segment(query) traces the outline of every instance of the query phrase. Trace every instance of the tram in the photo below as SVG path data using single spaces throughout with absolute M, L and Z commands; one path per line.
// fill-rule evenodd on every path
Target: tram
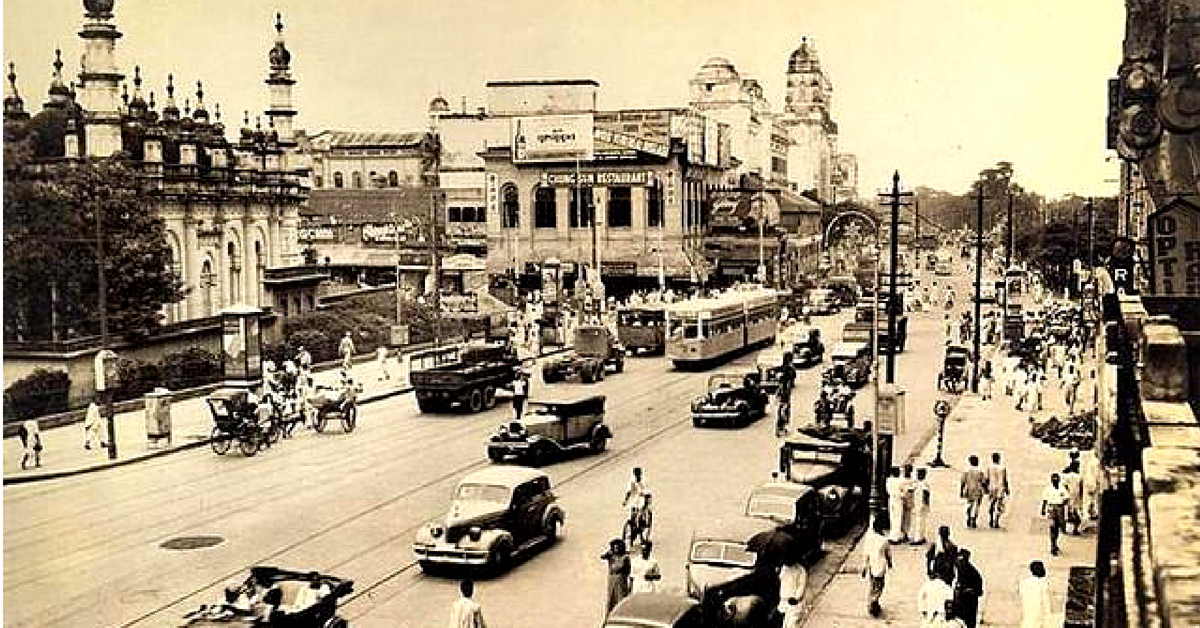
M 643 352 L 658 355 L 665 351 L 666 322 L 665 306 L 661 304 L 644 304 L 622 308 L 617 313 L 617 330 L 619 342 L 633 354 Z
M 748 348 L 773 343 L 778 330 L 779 298 L 775 291 L 761 288 L 735 289 L 715 298 L 697 299 L 666 305 L 667 338 L 666 355 L 678 369 L 699 368 L 723 361 Z

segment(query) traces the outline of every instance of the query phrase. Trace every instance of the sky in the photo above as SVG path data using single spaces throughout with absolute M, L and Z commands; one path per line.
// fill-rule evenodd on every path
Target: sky
M 295 79 L 296 129 L 413 130 L 424 128 L 428 101 L 440 93 L 458 110 L 464 96 L 471 111 L 483 105 L 485 82 L 508 79 L 591 78 L 600 81 L 600 109 L 687 106 L 689 80 L 710 56 L 730 58 L 742 75 L 757 78 L 775 109 L 783 109 L 786 61 L 805 35 L 813 41 L 834 88 L 832 110 L 839 127 L 839 150 L 858 155 L 862 197 L 890 186 L 891 172 L 899 170 L 905 189 L 920 185 L 964 193 L 981 170 L 1003 160 L 1015 163 L 1015 182 L 1048 196 L 1116 194 L 1117 158 L 1105 148 L 1106 82 L 1120 63 L 1125 14 L 1122 0 L 454 0 L 116 0 L 117 60 L 130 79 L 137 63 L 161 106 L 167 73 L 175 74 L 176 100 L 194 96 L 196 80 L 204 81 L 205 103 L 220 102 L 228 128 L 239 128 L 243 109 L 255 116 L 267 107 L 267 53 L 273 42 L 274 12 L 282 11 Z M 39 110 L 49 84 L 54 47 L 62 47 L 68 80 L 77 74 L 82 47 L 77 34 L 84 18 L 81 0 L 3 0 L 3 60 L 17 65 L 18 87 L 28 109 Z

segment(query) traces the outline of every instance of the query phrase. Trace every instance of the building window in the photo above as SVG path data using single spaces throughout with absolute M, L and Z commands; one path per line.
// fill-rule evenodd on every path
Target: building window
M 314 175 L 314 187 L 319 188 L 323 187 L 323 177 L 320 175 Z
M 389 187 L 399 187 L 399 177 L 396 171 L 393 170 L 388 172 L 388 183 Z
M 334 173 L 334 188 L 344 188 L 344 182 L 343 175 L 340 171 Z
M 357 171 L 353 171 L 351 176 L 352 180 L 352 187 L 357 188 L 363 188 L 363 182 L 361 173 Z
M 480 223 L 486 223 L 486 211 L 484 207 L 475 207 L 475 222 Z
M 631 197 L 631 188 L 626 186 L 609 187 L 608 194 L 608 203 L 607 214 L 608 226 L 614 228 L 631 227 L 632 204 Z
M 449 207 L 447 221 L 454 223 L 462 222 L 462 213 L 463 209 L 458 207 Z
M 571 188 L 569 192 L 570 199 L 569 205 L 570 211 L 569 223 L 572 228 L 591 226 L 594 219 L 594 215 L 595 207 L 593 199 L 593 191 L 591 187 L 583 188 Z M 578 207 L 580 198 L 582 201 L 582 207 Z
M 507 183 L 501 188 L 502 208 L 502 214 L 501 219 L 503 228 L 515 228 L 519 227 L 519 204 L 517 187 L 512 183 Z
M 646 223 L 649 228 L 663 227 L 664 209 L 664 202 L 663 191 L 661 182 L 655 181 L 652 185 L 646 188 L 646 198 L 647 206 Z
M 535 212 L 535 228 L 544 229 L 551 229 L 556 228 L 557 214 L 556 193 L 556 189 L 551 187 L 538 187 L 535 191 L 534 214 Z

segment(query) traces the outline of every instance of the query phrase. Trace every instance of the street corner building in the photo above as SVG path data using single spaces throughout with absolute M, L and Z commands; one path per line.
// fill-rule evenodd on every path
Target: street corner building
M 56 51 L 48 99 L 39 113 L 29 115 L 18 92 L 15 68 L 10 67 L 4 103 L 5 137 L 30 142 L 33 159 L 47 165 L 120 155 L 141 175 L 152 207 L 165 224 L 172 268 L 183 284 L 184 299 L 165 306 L 165 323 L 175 323 L 214 316 L 229 305 L 242 304 L 293 312 L 315 309 L 317 277 L 302 267 L 297 241 L 300 209 L 308 199 L 310 168 L 305 155 L 298 151 L 292 122 L 297 113 L 292 101 L 291 53 L 286 46 L 281 15 L 275 19 L 276 38 L 266 54 L 269 103 L 262 116 L 242 115 L 240 133 L 230 142 L 220 107 L 198 80 L 194 87 L 176 86 L 174 75 L 167 75 L 161 111 L 138 66 L 132 68 L 132 94 L 125 80 L 130 74 L 115 64 L 116 45 L 122 34 L 114 20 L 114 0 L 84 0 L 84 24 L 79 33 L 85 49 L 76 83 L 65 84 L 61 56 Z

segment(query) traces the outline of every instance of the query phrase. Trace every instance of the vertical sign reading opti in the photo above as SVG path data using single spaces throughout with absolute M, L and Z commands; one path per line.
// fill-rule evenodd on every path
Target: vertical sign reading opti
M 1149 222 L 1152 265 L 1153 294 L 1167 296 L 1200 296 L 1200 210 L 1185 201 L 1177 200 L 1151 216 Z
M 594 151 L 594 122 L 591 114 L 573 114 L 569 115 L 522 117 L 512 118 L 512 153 L 514 163 L 521 163 L 576 160 L 589 161 L 593 159 Z

